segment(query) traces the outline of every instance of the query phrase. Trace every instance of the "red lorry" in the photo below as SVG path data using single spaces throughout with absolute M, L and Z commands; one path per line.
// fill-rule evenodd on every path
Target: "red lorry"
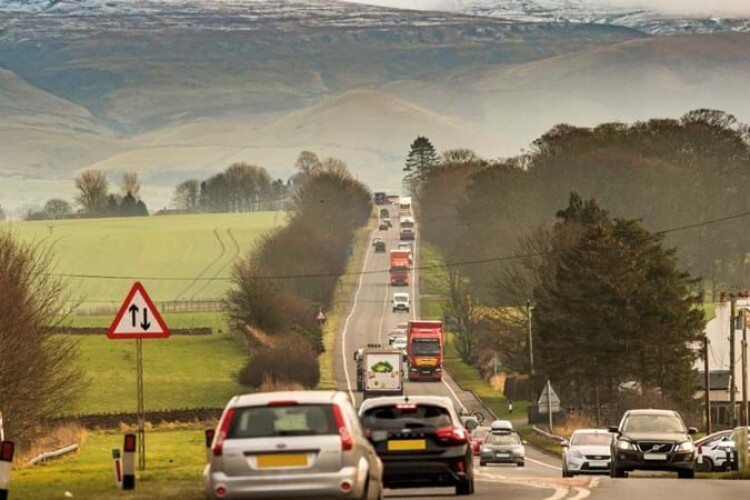
M 407 352 L 409 365 L 408 372 L 408 380 L 413 381 L 427 380 L 438 381 L 442 379 L 442 365 L 444 348 L 443 325 L 441 321 L 425 321 L 417 320 L 408 322 L 407 337 Z
M 409 250 L 391 250 L 391 258 L 390 273 L 391 285 L 396 286 L 409 286 Z

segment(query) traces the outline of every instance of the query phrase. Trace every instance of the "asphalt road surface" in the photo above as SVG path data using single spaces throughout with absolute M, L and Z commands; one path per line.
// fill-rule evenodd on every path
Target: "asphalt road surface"
M 750 498 L 750 484 L 741 481 L 684 480 L 635 474 L 628 479 L 611 479 L 605 476 L 587 476 L 565 479 L 561 478 L 560 459 L 527 446 L 526 466 L 504 465 L 489 465 L 481 468 L 475 461 L 476 492 L 473 498 L 482 499 L 510 498 L 520 500 L 582 500 L 587 498 L 607 500 L 683 500 L 713 498 Z M 362 270 L 351 306 L 342 324 L 340 340 L 337 344 L 337 387 L 349 393 L 358 405 L 362 398 L 356 390 L 356 378 L 353 351 L 369 343 L 387 344 L 388 333 L 400 322 L 419 318 L 418 270 L 411 271 L 409 287 L 391 287 L 389 277 L 390 251 L 399 242 L 397 228 L 386 231 L 374 231 L 373 235 L 381 236 L 386 242 L 387 252 L 375 253 L 371 243 L 367 248 Z M 442 382 L 405 383 L 405 394 L 450 396 L 459 408 L 483 411 L 487 417 L 485 408 L 468 392 L 462 391 L 445 372 Z M 453 497 L 453 488 L 386 490 L 386 498 L 410 498 L 421 499 Z M 389 305 L 393 291 L 409 291 L 412 302 L 411 313 L 393 313 Z M 413 269 L 419 266 L 417 244 L 415 240 Z

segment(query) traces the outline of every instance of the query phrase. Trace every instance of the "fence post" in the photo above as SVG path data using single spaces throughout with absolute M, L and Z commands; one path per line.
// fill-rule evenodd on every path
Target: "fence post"
M 2 441 L 0 444 L 0 500 L 7 500 L 9 493 L 9 488 L 12 465 L 14 450 L 14 442 L 10 441 Z

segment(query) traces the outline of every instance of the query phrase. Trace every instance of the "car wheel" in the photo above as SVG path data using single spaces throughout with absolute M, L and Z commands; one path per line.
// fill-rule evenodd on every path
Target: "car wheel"
M 678 470 L 678 478 L 681 479 L 693 479 L 695 475 L 695 471 L 692 469 L 688 470 Z
M 625 471 L 619 468 L 617 468 L 614 464 L 611 466 L 610 473 L 610 477 L 613 478 L 624 478 L 625 476 Z
M 474 488 L 473 479 L 465 479 L 456 484 L 455 493 L 457 495 L 470 495 L 474 493 Z
M 517 467 L 525 467 L 525 462 L 523 461 L 517 463 Z
M 487 465 L 488 464 L 484 461 L 480 461 L 479 463 L 480 467 L 483 467 Z
M 563 468 L 562 471 L 562 476 L 563 478 L 567 478 L 571 477 L 570 473 L 566 470 L 568 469 Z
M 714 467 L 713 461 L 709 458 L 707 457 L 703 457 L 702 462 L 703 463 L 697 463 L 696 461 L 696 470 L 700 472 L 709 472 L 713 471 Z

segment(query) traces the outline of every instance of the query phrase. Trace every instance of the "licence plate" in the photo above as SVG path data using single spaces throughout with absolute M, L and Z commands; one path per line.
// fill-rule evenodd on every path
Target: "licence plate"
M 608 462 L 604 461 L 589 461 L 589 466 L 593 468 L 605 468 L 609 467 L 609 466 Z
M 497 458 L 509 458 L 510 456 L 510 454 L 506 453 L 496 453 L 495 456 Z
M 388 451 L 398 451 L 421 450 L 426 450 L 426 440 L 390 440 L 387 444 Z
M 668 456 L 667 454 L 659 453 L 645 453 L 643 458 L 645 459 L 643 460 L 665 461 L 667 460 Z
M 257 456 L 257 467 L 262 469 L 265 468 L 293 467 L 306 467 L 308 464 L 308 458 L 307 454 L 263 454 Z

